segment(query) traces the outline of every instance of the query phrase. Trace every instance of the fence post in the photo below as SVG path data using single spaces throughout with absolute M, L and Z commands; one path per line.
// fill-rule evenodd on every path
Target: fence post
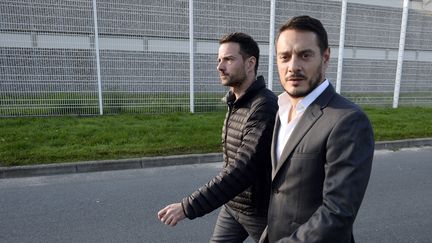
M 347 11 L 347 0 L 343 0 L 342 3 L 341 17 L 340 24 L 340 30 L 339 47 L 338 58 L 337 73 L 336 88 L 336 92 L 340 94 L 341 92 L 341 84 L 343 69 L 344 48 L 345 36 L 346 15 Z
M 96 0 L 93 0 L 93 11 L 94 25 L 95 37 L 94 42 L 95 46 L 96 62 L 97 75 L 98 87 L 99 110 L 99 114 L 103 116 L 103 107 L 102 88 L 101 81 L 100 66 L 99 47 L 98 31 L 97 18 Z
M 399 99 L 400 89 L 401 82 L 402 70 L 404 55 L 404 50 L 406 33 L 408 17 L 409 1 L 410 0 L 404 0 L 403 5 L 403 11 L 401 27 L 400 38 L 398 56 L 397 67 L 396 74 L 394 91 L 393 104 L 393 108 L 397 108 Z
M 194 23 L 193 18 L 194 18 L 193 11 L 193 0 L 189 0 L 189 45 L 190 65 L 190 112 L 194 114 L 194 29 L 193 27 Z
M 270 23 L 269 52 L 268 59 L 269 57 L 268 66 L 268 89 L 272 91 L 273 84 L 273 80 L 274 52 L 274 47 L 275 19 L 275 7 L 276 3 L 274 2 L 277 0 L 271 0 L 270 11 Z

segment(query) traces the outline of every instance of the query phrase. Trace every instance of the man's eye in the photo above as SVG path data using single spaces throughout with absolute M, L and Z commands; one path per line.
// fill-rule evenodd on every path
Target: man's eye
M 307 59 L 311 57 L 311 54 L 310 53 L 307 53 L 303 54 L 302 58 L 303 56 L 303 59 Z
M 284 61 L 288 60 L 288 56 L 282 55 L 284 56 L 279 56 L 279 58 L 283 61 Z

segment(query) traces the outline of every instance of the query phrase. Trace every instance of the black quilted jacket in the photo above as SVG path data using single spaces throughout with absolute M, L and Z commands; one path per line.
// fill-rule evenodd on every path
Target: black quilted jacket
M 237 101 L 230 91 L 225 98 L 228 106 L 228 110 L 222 132 L 222 140 L 224 156 L 224 165 L 222 171 L 209 182 L 181 201 L 186 216 L 190 219 L 202 216 L 216 209 L 225 203 L 235 210 L 245 214 L 263 216 L 267 214 L 270 186 L 271 167 L 270 150 L 272 133 L 277 109 L 277 97 L 265 87 L 264 77 L 260 76 Z

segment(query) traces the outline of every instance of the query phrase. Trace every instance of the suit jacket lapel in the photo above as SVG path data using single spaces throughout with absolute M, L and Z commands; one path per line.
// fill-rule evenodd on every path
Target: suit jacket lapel
M 278 112 L 277 111 L 275 122 L 275 124 L 273 132 L 271 147 L 271 152 L 272 170 L 272 177 L 273 179 L 273 174 L 276 170 L 277 164 L 277 149 L 278 133 L 280 126 L 280 121 Z
M 288 158 L 292 153 L 297 145 L 308 132 L 316 121 L 321 117 L 322 113 L 322 109 L 326 106 L 335 93 L 331 83 L 318 98 L 307 108 L 296 126 L 293 131 L 283 150 L 279 161 L 277 161 L 276 151 L 277 135 L 279 130 L 280 124 L 279 118 L 275 124 L 275 129 L 273 137 L 272 146 L 272 162 L 273 160 L 272 181 L 276 176 L 281 167 L 286 163 L 289 163 Z
M 298 144 L 301 140 L 307 133 L 315 122 L 321 116 L 322 112 L 317 105 L 311 104 L 302 116 L 298 123 L 294 129 L 282 152 L 281 156 L 279 160 L 276 164 L 275 170 L 273 170 L 272 176 L 274 180 L 274 178 L 281 167 L 286 163 L 288 163 L 288 158 Z

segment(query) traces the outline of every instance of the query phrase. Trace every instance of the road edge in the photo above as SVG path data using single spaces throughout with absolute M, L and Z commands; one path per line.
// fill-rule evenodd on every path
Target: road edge
M 180 165 L 209 163 L 222 162 L 222 153 L 208 153 L 206 154 L 195 154 L 153 157 L 136 158 L 128 159 L 112 160 L 90 161 L 66 163 L 22 166 L 0 167 L 0 179 L 7 178 L 38 176 L 92 172 L 103 171 L 120 170 L 146 168 Z M 417 139 L 409 139 L 390 141 L 380 141 L 375 143 L 375 150 L 397 150 L 403 148 L 417 147 L 432 146 L 432 138 L 419 138 Z

